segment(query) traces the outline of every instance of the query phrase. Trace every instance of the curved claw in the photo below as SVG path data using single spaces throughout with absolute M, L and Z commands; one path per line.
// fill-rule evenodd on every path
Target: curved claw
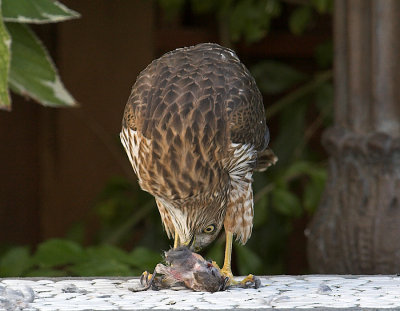
M 232 272 L 231 269 L 223 268 L 220 270 L 221 275 L 228 279 L 226 282 L 226 287 L 234 285 L 238 285 L 239 283 L 239 282 L 235 280 Z
M 229 286 L 229 278 L 227 277 L 225 277 L 223 281 L 223 284 L 221 286 L 219 290 L 222 291 L 226 290 Z
M 143 286 L 148 286 L 149 284 L 149 280 L 153 279 L 152 278 L 152 274 L 146 271 L 144 271 L 141 276 L 140 279 L 140 284 Z
M 158 290 L 158 287 L 154 284 L 154 280 L 156 275 L 156 271 L 152 274 L 151 274 L 146 271 L 144 272 L 143 272 L 140 278 L 140 282 L 143 287 L 141 288 L 136 288 L 130 289 L 131 291 L 136 292 L 145 291 L 151 288 L 155 290 Z
M 258 289 L 261 285 L 261 279 L 251 274 L 250 274 L 246 277 L 239 283 L 240 287 L 247 288 L 254 284 L 254 288 Z
M 231 269 L 224 267 L 221 269 L 215 261 L 211 261 L 212 265 L 220 271 L 221 275 L 225 277 L 224 283 L 221 289 L 222 291 L 230 286 L 238 286 L 244 288 L 248 288 L 252 286 L 250 285 L 254 285 L 254 288 L 257 289 L 261 286 L 261 282 L 260 278 L 257 277 L 251 274 L 250 274 L 241 281 L 239 282 L 235 280 L 232 272 Z

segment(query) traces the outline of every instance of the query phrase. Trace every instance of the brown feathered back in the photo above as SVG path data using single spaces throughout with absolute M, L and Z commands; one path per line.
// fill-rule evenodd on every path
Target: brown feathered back
M 215 44 L 201 44 L 194 47 L 178 49 L 164 55 L 150 64 L 138 77 L 125 109 L 123 126 L 137 131 L 152 142 L 151 154 L 146 155 L 147 169 L 153 178 L 159 174 L 175 198 L 184 198 L 214 187 L 221 175 L 221 160 L 225 155 L 230 142 L 254 144 L 258 150 L 264 149 L 266 128 L 264 112 L 261 97 L 253 79 L 246 68 L 242 65 L 233 51 Z M 153 189 L 150 185 L 149 190 L 165 193 L 165 189 Z
M 265 161 L 257 161 L 258 153 L 261 157 L 267 147 L 269 138 L 261 95 L 252 76 L 233 51 L 215 44 L 207 43 L 191 47 L 174 50 L 153 61 L 138 77 L 125 108 L 121 138 L 142 188 L 155 196 L 163 222 L 169 236 L 176 230 L 186 237 L 192 232 L 211 222 L 217 224 L 218 231 L 224 222 L 225 228 L 237 234 L 240 241 L 245 242 L 251 234 L 253 207 L 251 177 L 254 169 L 263 169 Z

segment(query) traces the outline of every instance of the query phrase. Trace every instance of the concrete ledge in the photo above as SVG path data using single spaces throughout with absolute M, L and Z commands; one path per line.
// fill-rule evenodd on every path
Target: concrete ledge
M 231 289 L 223 292 L 211 293 L 195 292 L 185 289 L 177 291 L 173 290 L 148 291 L 135 293 L 128 289 L 139 286 L 138 278 L 38 278 L 0 279 L 0 310 L 41 310 L 45 311 L 66 310 L 82 311 L 87 310 L 218 310 L 250 310 L 279 309 L 325 310 L 329 309 L 340 310 L 400 310 L 400 276 L 348 276 L 326 275 L 305 275 L 303 276 L 280 276 L 262 277 L 262 286 L 258 289 Z

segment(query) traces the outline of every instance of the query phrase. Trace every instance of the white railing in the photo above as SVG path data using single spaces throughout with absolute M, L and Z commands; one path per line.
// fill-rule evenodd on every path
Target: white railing
M 327 275 L 305 275 L 303 276 L 274 276 L 261 278 L 262 286 L 258 289 L 242 289 L 236 288 L 214 293 L 194 292 L 188 289 L 133 292 L 128 289 L 140 286 L 138 278 L 42 278 L 0 279 L 0 310 L 46 310 L 50 311 L 61 310 L 75 311 L 86 310 L 148 310 L 152 309 L 163 310 L 246 310 L 281 309 L 324 310 L 331 308 L 358 310 L 372 309 L 377 310 L 400 309 L 400 276 L 349 276 Z

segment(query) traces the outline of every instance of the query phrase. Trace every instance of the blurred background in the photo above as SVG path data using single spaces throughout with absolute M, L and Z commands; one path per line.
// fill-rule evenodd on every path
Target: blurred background
M 137 275 L 161 261 L 161 252 L 168 249 L 174 242 L 167 239 L 153 198 L 141 190 L 119 139 L 123 109 L 137 75 L 155 58 L 170 50 L 203 42 L 215 42 L 234 49 L 241 60 L 252 72 L 263 95 L 271 138 L 271 146 L 279 158 L 277 165 L 263 173 L 254 175 L 255 217 L 252 237 L 245 246 L 234 245 L 233 268 L 235 274 L 301 274 L 309 271 L 306 255 L 305 229 L 318 205 L 326 180 L 327 155 L 320 143 L 322 131 L 331 124 L 333 95 L 332 76 L 332 14 L 333 0 L 220 0 L 131 0 L 97 1 L 63 0 L 63 4 L 80 14 L 80 18 L 62 22 L 32 26 L 51 56 L 66 87 L 78 103 L 78 107 L 49 108 L 25 97 L 12 94 L 12 112 L 0 111 L 0 276 L 42 276 Z M 224 235 L 203 252 L 208 257 L 222 263 Z

